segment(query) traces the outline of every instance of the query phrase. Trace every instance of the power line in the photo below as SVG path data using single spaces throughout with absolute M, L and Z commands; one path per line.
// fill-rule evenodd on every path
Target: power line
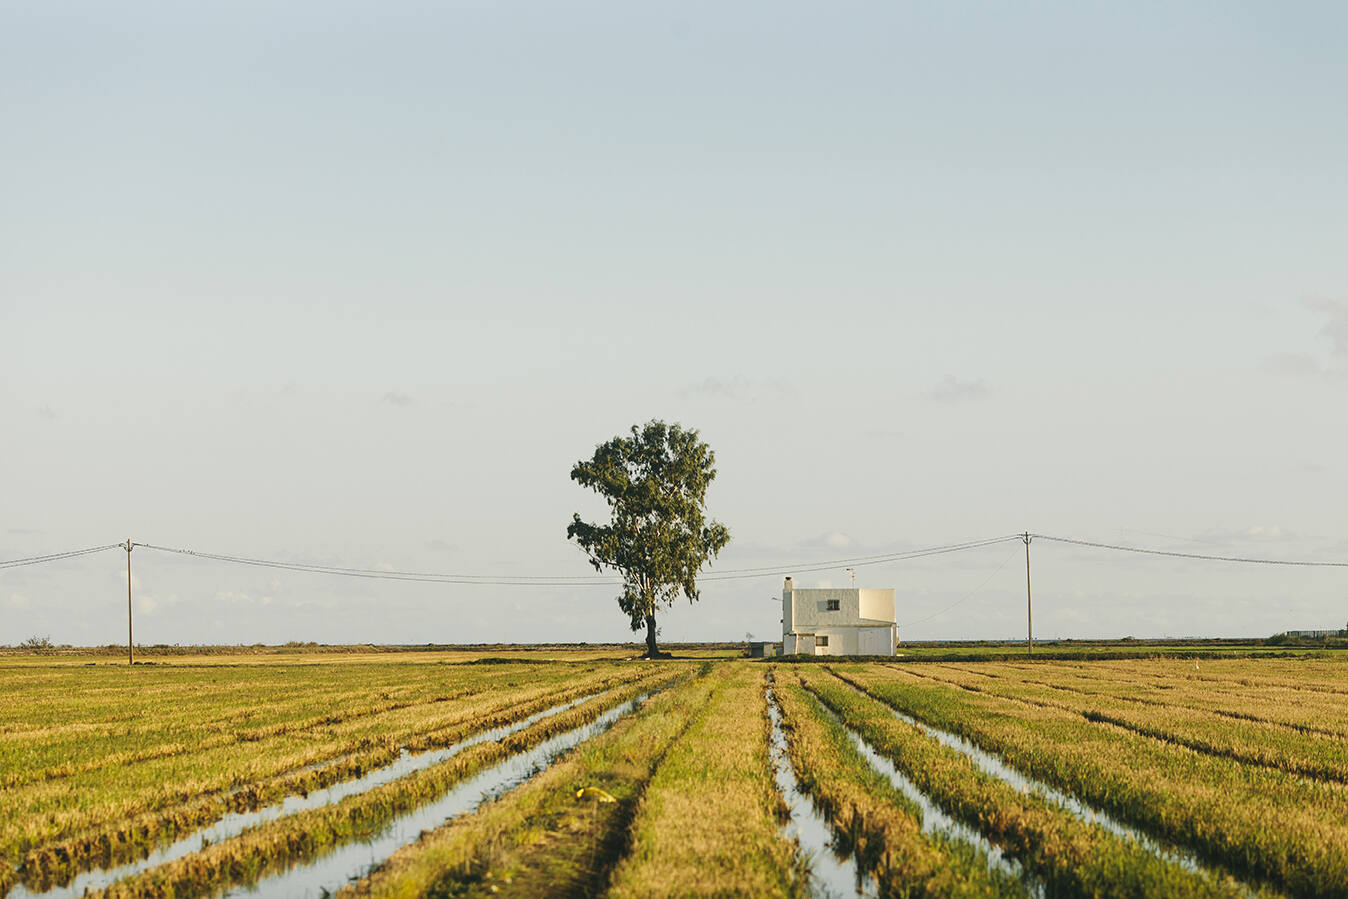
M 992 573 L 980 584 L 957 601 L 925 617 L 897 625 L 898 628 L 905 628 L 925 622 L 944 614 L 968 600 L 978 593 L 991 582 L 1000 571 L 1018 554 L 1019 550 L 1015 548 Z
M 539 586 L 557 587 L 572 586 L 612 586 L 621 582 L 618 578 L 590 576 L 477 575 L 473 574 L 406 571 L 345 567 L 247 557 L 140 543 L 134 545 L 158 551 L 221 562 L 284 570 L 370 579 L 474 585 Z M 855 566 L 880 564 L 976 548 L 1019 538 L 1011 536 L 919 549 L 884 555 L 822 561 L 803 566 L 781 565 L 710 572 L 700 577 L 700 581 L 713 581 L 756 578 L 774 575 L 787 571 L 808 572 L 827 570 L 849 564 Z
M 74 550 L 0 562 L 0 569 L 24 566 L 64 560 L 120 547 L 120 542 L 106 545 L 77 550 Z
M 804 566 L 784 565 L 771 567 L 730 570 L 708 573 L 698 579 L 702 581 L 730 580 L 760 577 L 789 571 L 793 573 L 807 573 L 833 569 L 847 565 L 854 567 L 881 564 L 955 552 L 993 545 L 1015 539 L 1020 539 L 1020 535 L 1009 535 L 995 538 L 894 553 L 886 555 L 810 563 Z
M 470 585 L 551 586 L 609 586 L 619 582 L 615 579 L 579 576 L 478 575 L 351 568 L 245 557 L 145 544 L 135 544 L 153 550 L 209 560 L 260 567 L 358 578 Z
M 1348 562 L 1334 561 L 1293 560 L 1227 556 L 1178 552 L 1095 542 L 1077 539 L 1038 534 L 1030 534 L 1034 538 L 1067 544 L 1134 553 L 1197 560 L 1269 565 L 1308 567 L 1329 567 L 1348 568 Z
M 473 574 L 409 571 L 346 567 L 248 557 L 139 543 L 134 543 L 147 549 L 226 563 L 293 571 L 371 579 L 469 585 L 528 586 L 566 587 L 571 586 L 611 586 L 621 582 L 619 578 L 600 576 Z M 709 571 L 698 579 L 704 582 L 752 579 L 786 573 L 809 573 L 839 568 L 886 564 L 980 548 L 1022 538 L 1018 534 L 878 555 L 832 559 L 804 564 L 784 564 Z M 1348 568 L 1348 562 L 1257 558 L 1181 552 L 1122 545 L 1035 533 L 1029 536 L 1053 542 L 1107 550 L 1192 560 L 1283 566 Z M 105 545 L 9 560 L 0 562 L 0 570 L 66 560 L 125 546 L 119 542 Z

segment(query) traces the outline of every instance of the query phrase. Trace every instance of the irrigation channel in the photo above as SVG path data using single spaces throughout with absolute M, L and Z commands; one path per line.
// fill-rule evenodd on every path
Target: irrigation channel
M 313 861 L 246 885 L 236 885 L 223 894 L 227 897 L 254 896 L 301 898 L 330 896 L 349 883 L 361 879 L 400 848 L 416 841 L 424 831 L 438 828 L 454 817 L 473 811 L 483 804 L 495 800 L 547 768 L 563 753 L 607 730 L 619 719 L 634 710 L 652 694 L 646 693 L 610 709 L 590 723 L 551 738 L 455 786 L 439 798 L 395 820 L 369 840 L 347 844 Z
M 31 892 L 23 884 L 15 885 L 2 899 L 73 899 L 93 890 L 101 889 L 120 879 L 135 875 L 200 850 L 204 845 L 217 843 L 237 836 L 247 829 L 292 814 L 332 804 L 440 763 L 477 744 L 501 739 L 523 730 L 544 719 L 557 715 L 601 694 L 586 695 L 536 713 L 519 721 L 475 734 L 446 748 L 413 754 L 404 749 L 397 760 L 356 779 L 311 792 L 305 796 L 290 796 L 279 802 L 254 811 L 228 814 L 209 826 L 192 832 L 152 851 L 145 858 L 115 867 L 96 869 L 79 874 L 68 884 L 40 892 Z
M 868 874 L 859 870 L 853 857 L 840 858 L 833 848 L 831 827 L 815 808 L 809 795 L 800 791 L 786 749 L 779 710 L 770 686 L 768 692 L 772 731 L 774 766 L 779 789 L 791 810 L 793 824 L 802 847 L 810 853 L 812 877 L 818 879 L 816 894 L 831 896 L 850 893 L 866 897 L 876 895 L 875 884 Z M 846 731 L 859 752 L 875 770 L 887 777 L 898 790 L 915 802 L 921 812 L 921 832 L 973 845 L 987 857 L 989 871 L 1000 871 L 1021 882 L 1029 896 L 1040 899 L 1046 896 L 1044 884 L 976 830 L 952 818 L 858 734 L 845 726 L 830 709 L 823 705 L 824 712 Z
M 1000 847 L 990 842 L 982 833 L 951 817 L 938 806 L 905 775 L 853 730 L 843 727 L 862 756 L 878 771 L 886 776 L 897 789 L 916 803 L 921 811 L 921 829 L 924 834 L 937 835 L 972 844 L 987 856 L 989 870 L 999 870 L 1019 880 L 1031 897 L 1042 899 L 1046 896 L 1045 885 L 1037 878 L 1024 870 L 1020 862 L 1006 855 Z M 842 724 L 832 712 L 826 709 L 832 719 Z
M 1086 823 L 1097 825 L 1114 834 L 1133 841 L 1159 858 L 1179 865 L 1189 871 L 1214 879 L 1229 877 L 1249 896 L 1257 896 L 1257 890 L 1247 882 L 1230 871 L 1206 864 L 1193 852 L 1161 840 L 1119 820 L 1073 796 L 1017 770 L 997 756 L 985 750 L 963 737 L 924 722 L 894 708 L 849 679 L 841 672 L 831 672 L 854 690 L 883 704 L 898 719 L 917 728 L 943 745 L 964 754 L 982 771 L 1007 783 L 1022 792 L 1033 792 L 1056 804 Z M 862 744 L 859 735 L 852 733 L 852 738 Z
M 768 711 L 771 722 L 771 752 L 776 786 L 790 813 L 790 822 L 782 828 L 786 836 L 796 838 L 809 863 L 812 895 L 822 897 L 853 895 L 867 897 L 877 895 L 873 879 L 859 869 L 854 856 L 836 852 L 830 825 L 816 809 L 810 796 L 801 790 L 789 757 L 781 722 L 781 715 L 772 687 L 767 688 Z

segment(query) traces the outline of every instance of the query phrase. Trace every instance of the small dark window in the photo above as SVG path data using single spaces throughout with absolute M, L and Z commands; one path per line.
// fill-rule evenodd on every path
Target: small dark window
M 831 611 L 836 611 L 840 610 L 840 600 L 826 600 L 826 610 Z
M 816 636 L 816 647 L 827 647 L 829 644 L 829 640 L 828 636 Z

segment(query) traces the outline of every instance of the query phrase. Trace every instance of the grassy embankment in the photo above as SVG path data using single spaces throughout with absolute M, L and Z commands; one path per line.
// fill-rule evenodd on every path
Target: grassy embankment
M 663 758 L 638 807 L 631 828 L 631 849 L 614 870 L 608 894 L 618 896 L 723 895 L 799 895 L 805 886 L 795 846 L 777 834 L 784 805 L 776 791 L 768 751 L 770 732 L 761 667 L 744 664 L 729 664 L 718 668 L 721 684 L 692 725 Z

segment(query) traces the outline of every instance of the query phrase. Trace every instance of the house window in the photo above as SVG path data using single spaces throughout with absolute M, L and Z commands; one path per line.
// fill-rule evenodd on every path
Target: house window
M 840 610 L 840 601 L 835 599 L 826 601 L 826 611 L 836 611 Z
M 827 647 L 829 644 L 829 636 L 816 636 L 816 647 Z

